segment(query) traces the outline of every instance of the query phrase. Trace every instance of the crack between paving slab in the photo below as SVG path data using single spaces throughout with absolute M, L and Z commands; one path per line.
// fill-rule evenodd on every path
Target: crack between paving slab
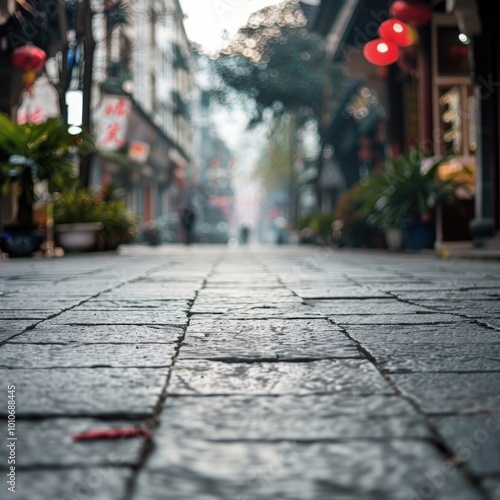
M 436 428 L 431 422 L 431 417 L 422 410 L 417 403 L 410 397 L 404 395 L 390 375 L 392 374 L 382 369 L 378 364 L 376 360 L 370 352 L 358 341 L 351 337 L 347 330 L 330 320 L 331 323 L 341 328 L 346 336 L 356 343 L 359 349 L 375 367 L 391 387 L 396 391 L 397 395 L 407 401 L 417 412 L 425 417 L 427 422 L 427 426 L 430 432 L 432 437 L 431 441 L 437 450 L 448 462 L 453 463 L 467 481 L 468 481 L 482 493 L 486 493 L 480 482 L 480 478 L 472 473 L 465 463 L 457 463 L 457 458 L 455 453 L 448 447 Z
M 37 326 L 45 321 L 55 318 L 68 311 L 72 310 L 104 293 L 123 287 L 126 283 L 131 283 L 135 280 L 145 275 L 148 275 L 154 272 L 155 270 L 160 269 L 166 265 L 166 264 L 155 265 L 153 268 L 147 270 L 142 273 L 127 280 L 121 282 L 113 286 L 108 287 L 86 298 L 81 300 L 77 303 L 72 305 L 53 314 L 46 318 L 41 320 L 35 324 L 26 328 L 21 332 L 12 336 L 7 339 L 0 342 L 0 347 L 7 342 L 23 334 L 28 331 L 33 330 Z M 81 326 L 81 324 L 71 324 L 66 326 L 76 325 Z M 179 326 L 177 325 L 166 325 L 169 326 Z M 138 326 L 146 326 L 144 325 L 135 325 Z M 89 325 L 87 322 L 85 326 Z M 91 326 L 98 326 L 96 325 L 90 325 Z
M 410 305 L 415 306 L 422 307 L 426 307 L 431 309 L 432 313 L 451 314 L 455 315 L 466 322 L 480 326 L 499 333 L 497 329 L 484 322 L 479 319 L 470 317 L 465 314 L 459 313 L 447 313 L 447 312 L 435 309 L 432 309 L 432 306 L 421 306 L 417 300 L 407 299 L 403 299 L 399 297 L 393 292 L 387 292 L 389 293 L 400 302 Z M 425 314 L 423 311 L 418 314 Z M 454 324 L 452 323 L 445 323 L 448 324 Z M 438 322 L 434 324 L 439 324 Z
M 172 361 L 162 390 L 155 408 L 149 418 L 153 424 L 150 430 L 154 433 L 154 429 L 158 424 L 161 413 L 170 394 L 168 394 L 168 386 L 170 382 L 171 376 L 185 339 L 190 322 L 190 313 L 188 312 L 188 319 L 183 333 L 175 343 L 176 345 L 175 354 L 171 357 Z M 134 468 L 134 472 L 126 484 L 126 491 L 124 500 L 131 500 L 135 492 L 138 477 L 147 460 L 154 448 L 154 442 L 147 440 L 141 451 L 136 465 Z M 195 291 L 195 296 L 193 300 L 189 301 L 189 310 L 193 307 L 200 291 L 206 288 L 209 279 L 214 273 L 220 262 L 220 257 L 211 267 L 206 277 L 203 281 L 199 289 Z

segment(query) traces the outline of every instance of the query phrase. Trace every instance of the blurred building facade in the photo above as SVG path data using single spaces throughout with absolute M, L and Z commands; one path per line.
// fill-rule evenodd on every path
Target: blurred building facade
M 498 86 L 500 63 L 497 56 L 500 42 L 500 34 L 494 26 L 494 16 L 491 5 L 482 0 L 430 0 L 398 2 L 411 11 L 412 7 L 428 9 L 430 17 L 416 26 L 418 42 L 403 49 L 396 63 L 380 66 L 369 63 L 362 54 L 365 43 L 379 37 L 378 26 L 389 17 L 392 0 L 345 0 L 337 2 L 322 0 L 314 12 L 310 13 L 310 29 L 324 34 L 329 58 L 342 65 L 346 79 L 341 89 L 335 89 L 336 96 L 325 111 L 328 123 L 323 138 L 325 147 L 330 147 L 346 181 L 346 188 L 357 182 L 386 156 L 394 156 L 414 146 L 419 146 L 439 158 L 446 151 L 453 150 L 459 163 L 475 170 L 475 187 L 473 200 L 464 200 L 465 212 L 443 210 L 440 214 L 437 237 L 439 242 L 470 240 L 477 246 L 493 244 L 500 227 L 500 147 L 499 138 L 500 122 Z
M 0 36 L 5 41 L 0 52 L 0 71 L 2 76 L 1 109 L 19 121 L 40 121 L 50 116 L 69 113 L 68 122 L 77 126 L 85 123 L 84 94 L 91 90 L 88 113 L 89 124 L 96 139 L 97 149 L 91 156 L 89 185 L 99 187 L 111 182 L 124 188 L 128 206 L 138 214 L 146 226 L 159 217 L 167 215 L 173 220 L 178 220 L 179 179 L 183 178 L 191 162 L 192 146 L 192 130 L 189 101 L 192 97 L 196 67 L 183 23 L 184 16 L 178 0 L 147 0 L 143 2 L 128 0 L 113 0 L 98 2 L 48 2 L 44 4 L 29 0 L 24 3 L 6 2 L 0 4 Z M 21 44 L 33 43 L 47 52 L 45 67 L 38 73 L 35 87 L 39 86 L 41 106 L 34 113 L 34 103 L 30 102 L 28 116 L 22 101 L 22 72 L 13 68 L 10 62 L 14 38 Z M 11 215 L 4 205 L 10 205 L 4 197 L 1 218 L 4 222 Z M 92 56 L 93 68 L 86 66 L 84 46 Z M 60 93 L 53 99 L 47 76 Z M 37 27 L 30 36 L 23 25 Z M 18 22 L 20 13 L 24 24 Z
M 203 243 L 227 243 L 229 239 L 232 225 L 234 221 L 235 199 L 233 185 L 234 157 L 230 149 L 219 135 L 213 121 L 213 94 L 206 90 L 203 79 L 205 75 L 201 67 L 199 72 L 196 76 L 195 97 L 191 102 L 191 110 L 193 122 L 193 160 L 189 170 L 189 176 L 196 190 L 197 207 L 194 231 L 196 241 Z
M 92 169 L 92 184 L 99 186 L 113 181 L 125 187 L 128 205 L 141 217 L 146 227 L 162 217 L 175 229 L 178 225 L 179 180 L 183 178 L 191 160 L 192 142 L 189 102 L 193 91 L 195 66 L 183 24 L 183 13 L 177 0 L 151 1 L 138 2 L 129 1 L 127 6 L 128 22 L 109 33 L 100 34 L 102 42 L 96 52 L 96 68 L 105 68 L 95 79 L 94 105 L 95 109 L 95 129 L 99 150 Z

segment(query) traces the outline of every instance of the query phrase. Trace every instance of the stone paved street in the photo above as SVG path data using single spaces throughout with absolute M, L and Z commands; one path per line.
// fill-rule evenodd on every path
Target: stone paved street
M 159 247 L 129 246 L 118 254 L 69 255 L 52 259 L 15 259 L 0 261 L 0 359 L 2 442 L 0 448 L 1 498 L 21 500 L 416 500 L 500 500 L 500 260 L 441 258 L 433 254 L 321 249 L 310 246 L 245 247 L 163 245 Z M 152 430 L 152 440 L 143 437 L 74 441 L 75 432 L 132 427 Z M 8 491 L 8 457 L 15 457 L 15 494 Z M 15 386 L 15 419 L 8 420 L 8 386 Z M 14 423 L 15 441 L 9 439 L 8 422 Z

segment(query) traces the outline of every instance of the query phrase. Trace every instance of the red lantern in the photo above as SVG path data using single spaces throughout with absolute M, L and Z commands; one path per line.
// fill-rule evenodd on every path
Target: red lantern
M 380 37 L 389 41 L 400 47 L 406 47 L 412 45 L 416 40 L 416 35 L 413 29 L 407 24 L 395 19 L 389 19 L 381 23 L 378 30 Z
M 363 51 L 364 57 L 373 64 L 380 66 L 384 66 L 389 65 L 397 61 L 399 56 L 399 47 L 392 42 L 382 38 L 378 38 L 365 44 Z
M 412 3 L 407 1 L 397 0 L 391 6 L 389 10 L 391 17 L 413 26 L 419 26 L 427 24 L 430 21 L 432 12 L 430 6 L 420 3 Z
M 13 50 L 11 57 L 11 62 L 14 67 L 26 71 L 37 71 L 43 68 L 46 58 L 46 53 L 41 49 L 33 45 L 24 45 Z

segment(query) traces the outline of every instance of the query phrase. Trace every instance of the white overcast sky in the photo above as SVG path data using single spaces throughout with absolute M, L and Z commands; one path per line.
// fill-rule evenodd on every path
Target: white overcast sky
M 246 24 L 250 14 L 267 6 L 280 3 L 283 0 L 178 0 L 186 17 L 184 21 L 184 25 L 188 36 L 191 41 L 198 43 L 207 51 L 215 51 L 224 45 L 224 36 L 226 32 L 230 39 L 236 33 L 238 29 Z

